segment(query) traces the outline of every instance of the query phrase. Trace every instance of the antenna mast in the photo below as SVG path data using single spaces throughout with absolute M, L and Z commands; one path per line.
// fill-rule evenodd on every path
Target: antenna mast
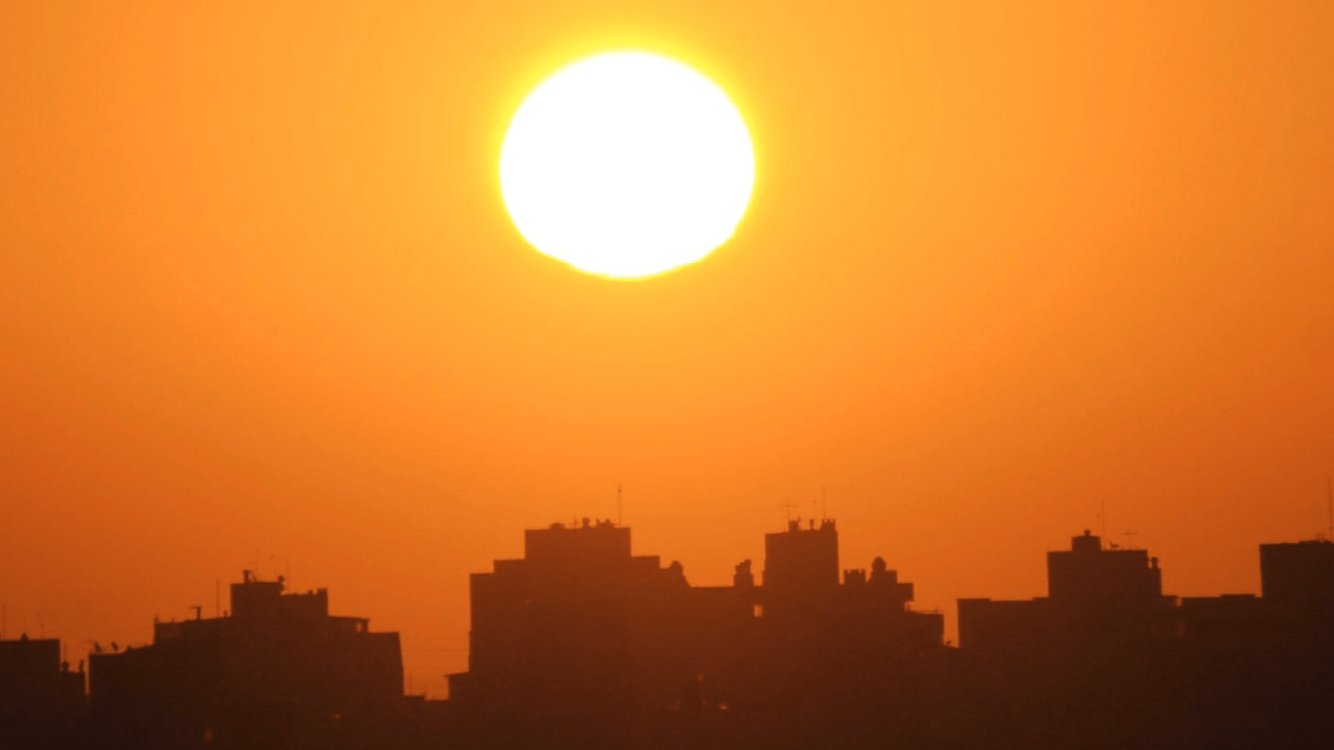
M 623 498 L 622 485 L 619 481 L 617 487 L 617 525 L 619 528 L 622 524 Z

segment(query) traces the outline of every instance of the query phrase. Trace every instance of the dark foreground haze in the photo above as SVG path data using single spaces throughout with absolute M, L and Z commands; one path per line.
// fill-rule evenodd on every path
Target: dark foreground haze
M 737 559 L 761 559 L 763 534 L 793 515 L 838 517 L 851 560 L 888 553 L 922 583 L 918 604 L 948 610 L 962 597 L 1029 598 L 1043 593 L 1041 555 L 1088 526 L 1110 543 L 1145 545 L 1167 562 L 1164 586 L 1181 595 L 1260 591 L 1256 542 L 1303 539 L 1326 529 L 1326 478 L 1334 472 L 1334 3 L 1311 0 L 1015 0 L 997 4 L 967 0 L 489 0 L 289 0 L 0 0 L 0 581 L 11 631 L 61 634 L 77 655 L 89 641 L 146 642 L 151 615 L 182 619 L 245 568 L 298 589 L 328 585 L 345 608 L 402 633 L 406 680 L 440 696 L 444 674 L 467 669 L 468 572 L 523 553 L 518 528 L 574 516 L 616 517 L 617 482 L 640 548 L 672 554 L 696 584 L 724 585 Z M 685 61 L 728 91 L 756 144 L 754 198 L 732 239 L 700 263 L 641 283 L 608 283 L 533 252 L 507 215 L 497 180 L 500 146 L 514 109 L 544 77 L 581 56 L 623 47 L 648 49 Z

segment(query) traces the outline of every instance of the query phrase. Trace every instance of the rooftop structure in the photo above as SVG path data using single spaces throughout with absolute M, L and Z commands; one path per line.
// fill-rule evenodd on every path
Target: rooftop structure
M 1072 537 L 1071 550 L 1047 552 L 1048 596 L 1055 601 L 1088 606 L 1111 605 L 1131 606 L 1135 603 L 1155 601 L 1162 596 L 1161 574 L 1156 557 L 1150 558 L 1146 550 L 1104 548 L 1099 537 L 1085 529 L 1082 536 Z
M 1085 650 L 1146 643 L 1173 637 L 1179 632 L 1175 597 L 1163 597 L 1158 560 L 1143 550 L 1105 548 L 1100 538 L 1087 530 L 1071 539 L 1071 549 L 1047 553 L 1048 597 L 1022 601 L 996 601 L 980 598 L 958 600 L 959 647 L 985 651 L 1003 650 L 1054 653 L 1068 649 Z

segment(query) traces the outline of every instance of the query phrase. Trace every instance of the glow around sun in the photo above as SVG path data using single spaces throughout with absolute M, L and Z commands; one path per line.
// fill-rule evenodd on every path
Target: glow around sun
M 500 155 L 500 179 L 504 202 L 520 233 L 538 250 L 590 273 L 623 279 L 651 275 L 700 259 L 729 238 L 746 210 L 754 180 L 754 153 L 743 118 L 722 89 L 692 68 L 666 57 L 642 52 L 614 52 L 581 59 L 554 73 L 527 96 L 510 123 Z

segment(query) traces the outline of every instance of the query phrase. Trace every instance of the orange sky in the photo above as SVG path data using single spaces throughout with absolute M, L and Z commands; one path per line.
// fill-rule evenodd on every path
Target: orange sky
M 401 632 L 413 689 L 443 693 L 442 672 L 466 669 L 467 574 L 521 553 L 522 529 L 577 516 L 614 517 L 619 480 L 637 552 L 681 560 L 692 584 L 724 584 L 741 558 L 762 559 L 763 533 L 781 528 L 786 502 L 807 516 L 824 489 L 842 533 L 843 567 L 866 567 L 878 553 L 953 623 L 956 596 L 1028 597 L 1045 593 L 1044 550 L 1063 547 L 1107 505 L 1109 536 L 1160 555 L 1168 592 L 1199 595 L 1258 590 L 1258 542 L 1303 539 L 1326 529 L 1325 485 L 1334 453 L 1334 4 L 1312 2 L 858 3 L 574 2 L 214 3 L 22 0 L 0 4 L 0 585 L 11 637 L 21 630 L 65 638 L 77 660 L 91 639 L 146 642 L 154 615 L 179 618 L 257 562 L 262 575 L 288 572 L 296 588 L 328 586 L 334 610 Z M 703 263 L 644 282 L 611 282 L 579 274 L 530 250 L 510 225 L 498 192 L 495 162 L 509 114 L 542 75 L 581 54 L 630 45 L 680 56 L 727 88 L 746 116 L 757 146 L 757 192 L 735 238 Z

